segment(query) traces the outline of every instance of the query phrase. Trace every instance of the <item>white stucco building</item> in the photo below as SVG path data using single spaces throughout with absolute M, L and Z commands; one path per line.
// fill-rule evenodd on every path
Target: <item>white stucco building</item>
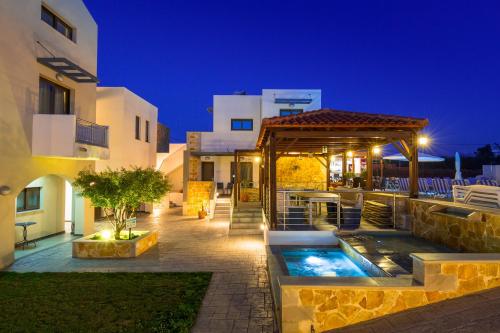
M 132 92 L 124 87 L 97 87 L 96 114 L 96 118 L 97 122 L 110 127 L 109 136 L 109 159 L 105 160 L 100 160 L 96 162 L 96 170 L 104 170 L 107 168 L 113 169 L 134 167 L 155 167 L 156 163 L 158 111 L 157 107 Z
M 20 1 L 0 1 L 0 8 L 0 120 L 0 222 L 0 269 L 13 262 L 15 243 L 22 240 L 22 227 L 16 226 L 16 222 L 36 222 L 28 228 L 28 237 L 32 239 L 65 232 L 66 217 L 71 220 L 75 234 L 86 234 L 93 231 L 93 211 L 89 201 L 73 194 L 70 183 L 81 169 L 94 167 L 95 161 L 109 158 L 108 137 L 108 128 L 96 122 L 97 25 L 81 0 L 68 1 L 46 0 L 24 0 Z
M 213 100 L 213 132 L 187 132 L 187 150 L 185 156 L 184 180 L 185 188 L 188 181 L 212 181 L 226 188 L 233 182 L 234 168 L 234 150 L 239 149 L 254 149 L 259 134 L 261 119 L 277 116 L 281 116 L 321 109 L 321 89 L 263 89 L 261 95 L 236 94 L 232 95 L 214 95 Z M 258 186 L 259 178 L 258 161 L 246 157 L 241 165 L 241 172 L 242 180 L 247 182 L 252 186 Z

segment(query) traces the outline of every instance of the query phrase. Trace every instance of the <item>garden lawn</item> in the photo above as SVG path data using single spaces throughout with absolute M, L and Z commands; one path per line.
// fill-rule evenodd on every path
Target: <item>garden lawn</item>
M 0 332 L 189 332 L 195 321 L 197 313 L 210 281 L 211 273 L 21 273 L 1 272 L 0 277 Z

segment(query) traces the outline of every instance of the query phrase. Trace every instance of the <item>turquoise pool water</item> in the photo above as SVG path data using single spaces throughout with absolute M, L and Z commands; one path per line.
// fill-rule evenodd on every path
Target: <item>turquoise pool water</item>
M 300 249 L 282 250 L 281 252 L 289 272 L 289 276 L 313 276 L 348 277 L 364 277 L 369 275 L 359 267 L 340 249 L 302 248 Z

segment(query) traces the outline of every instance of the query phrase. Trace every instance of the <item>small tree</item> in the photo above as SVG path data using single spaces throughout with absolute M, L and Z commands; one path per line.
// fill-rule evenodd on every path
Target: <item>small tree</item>
M 74 186 L 80 191 L 82 196 L 90 199 L 94 206 L 103 208 L 107 216 L 114 215 L 110 221 L 113 226 L 115 235 L 115 239 L 120 239 L 120 233 L 126 226 L 126 220 L 134 216 L 136 211 L 142 203 L 153 203 L 157 202 L 170 190 L 171 186 L 167 177 L 159 171 L 149 168 L 144 169 L 137 167 L 130 169 L 123 168 L 118 170 L 114 170 L 108 169 L 101 172 L 96 172 L 92 170 L 83 170 L 79 172 L 78 176 L 74 182 Z

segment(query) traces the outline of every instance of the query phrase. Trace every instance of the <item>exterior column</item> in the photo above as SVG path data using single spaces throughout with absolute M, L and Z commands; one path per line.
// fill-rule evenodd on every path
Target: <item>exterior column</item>
M 260 157 L 260 161 L 258 165 L 259 169 L 259 201 L 261 201 L 261 205 L 263 206 L 263 159 L 261 155 Z
M 327 154 L 325 154 L 326 164 L 326 188 L 327 192 L 330 186 L 330 171 L 331 173 L 330 166 L 330 162 L 329 155 Z
M 276 230 L 277 226 L 277 200 L 276 167 L 276 142 L 275 133 L 271 131 L 269 139 L 270 140 L 269 151 L 269 169 L 270 195 L 269 199 L 270 203 L 270 222 L 272 229 Z
M 239 181 L 240 183 L 239 176 L 239 158 L 238 153 L 236 150 L 234 154 L 235 170 L 235 175 L 233 187 L 234 195 L 234 204 L 233 202 L 234 207 L 238 207 L 239 199 Z
M 347 153 L 345 150 L 342 154 L 342 184 L 345 185 L 346 185 L 346 182 L 345 175 L 347 171 Z
M 370 191 L 374 190 L 373 189 L 373 162 L 372 147 L 368 147 L 366 158 L 368 160 L 366 161 L 367 169 L 366 189 Z
M 418 155 L 417 136 L 414 132 L 411 137 L 411 141 L 409 145 L 410 151 L 410 155 L 411 159 L 409 163 L 409 198 L 418 198 L 419 193 L 418 192 Z
M 268 218 L 269 218 L 269 207 L 268 203 L 269 193 L 269 148 L 266 143 L 264 147 L 264 168 L 263 172 L 264 182 L 264 190 L 263 194 L 264 206 L 264 210 Z

